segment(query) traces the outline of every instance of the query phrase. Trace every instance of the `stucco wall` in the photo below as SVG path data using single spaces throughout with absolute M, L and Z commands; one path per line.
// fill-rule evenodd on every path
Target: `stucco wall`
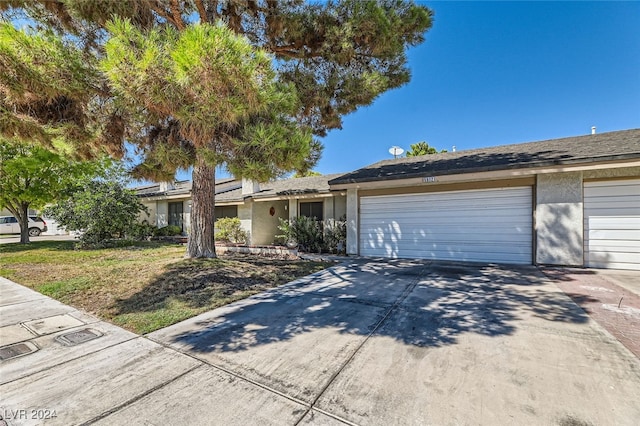
M 293 199 L 289 199 L 288 202 L 288 216 L 289 220 L 293 219 L 298 216 L 297 215 L 298 209 L 298 204 L 297 200 Z
M 284 207 L 288 205 L 288 200 L 280 201 L 256 202 L 253 204 L 251 242 L 252 245 L 266 245 L 273 244 L 275 236 L 281 233 L 278 229 L 279 222 L 278 218 L 288 219 L 289 211 Z M 269 213 L 272 206 L 275 211 L 273 216 Z
M 238 205 L 238 217 L 241 222 L 241 226 L 244 231 L 246 231 L 249 237 L 249 241 L 251 241 L 252 233 L 252 228 L 251 230 L 252 222 L 252 214 L 253 202 L 249 201 L 245 201 L 245 203 Z
M 537 176 L 536 197 L 536 231 L 537 237 L 536 262 L 543 264 L 583 266 L 583 183 L 582 172 L 569 172 L 567 173 L 541 174 Z
M 347 254 L 358 254 L 358 198 L 357 189 L 348 189 L 346 197 L 346 207 L 347 229 Z
M 342 217 L 346 215 L 347 209 L 347 197 L 342 195 L 335 195 L 334 198 L 334 211 L 335 219 L 338 220 Z
M 156 201 L 141 202 L 148 210 L 148 214 L 144 212 L 140 212 L 138 216 L 138 221 L 142 223 L 146 222 L 151 225 L 156 225 L 157 221 Z
M 327 197 L 319 200 L 317 201 L 322 201 L 323 203 L 323 220 L 325 221 L 329 221 L 333 219 L 334 219 L 334 201 L 333 197 Z

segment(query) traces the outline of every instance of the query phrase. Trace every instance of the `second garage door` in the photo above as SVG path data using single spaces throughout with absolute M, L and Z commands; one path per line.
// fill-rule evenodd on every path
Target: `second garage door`
M 586 266 L 598 268 L 607 268 L 640 270 L 640 179 L 594 182 L 585 182 L 584 187 L 584 230 L 585 260 Z
M 360 254 L 364 256 L 377 256 L 395 258 L 411 258 L 528 264 L 532 264 L 532 187 L 518 187 L 403 195 L 365 196 L 360 198 L 360 229 L 359 236 Z

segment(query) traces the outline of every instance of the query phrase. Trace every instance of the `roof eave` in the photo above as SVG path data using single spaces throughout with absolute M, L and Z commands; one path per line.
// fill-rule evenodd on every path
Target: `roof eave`
M 517 163 L 504 165 L 454 169 L 435 171 L 429 171 L 382 176 L 359 178 L 340 178 L 329 181 L 330 186 L 339 188 L 343 185 L 348 185 L 365 183 L 370 182 L 399 180 L 413 178 L 420 178 L 434 176 L 461 175 L 467 174 L 507 170 L 528 169 L 537 169 L 547 167 L 584 165 L 597 164 L 605 162 L 615 162 L 635 160 L 640 160 L 640 152 L 638 153 L 632 153 L 606 156 L 564 160 L 558 160 L 542 161 L 527 163 Z

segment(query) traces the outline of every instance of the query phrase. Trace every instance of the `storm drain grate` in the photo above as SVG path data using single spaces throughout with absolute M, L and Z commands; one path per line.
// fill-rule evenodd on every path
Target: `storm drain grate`
M 55 340 L 62 344 L 66 346 L 74 346 L 100 337 L 104 334 L 98 331 L 93 329 L 85 328 L 77 331 L 66 333 L 56 337 Z
M 26 355 L 36 352 L 39 349 L 36 345 L 30 342 L 23 342 L 10 345 L 0 348 L 0 360 L 4 361 L 10 359 Z

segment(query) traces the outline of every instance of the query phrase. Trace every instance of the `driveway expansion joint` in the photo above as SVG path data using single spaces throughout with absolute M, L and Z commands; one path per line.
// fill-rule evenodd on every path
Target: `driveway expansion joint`
M 299 425 L 302 420 L 308 415 L 311 410 L 316 410 L 337 419 L 338 420 L 345 421 L 331 414 L 320 410 L 315 407 L 318 401 L 340 374 L 353 359 L 356 355 L 371 337 L 374 333 L 375 334 L 391 315 L 416 287 L 420 281 L 425 270 L 428 265 L 423 265 L 419 272 L 416 276 L 398 297 L 384 315 L 380 321 L 378 321 L 374 327 L 353 351 L 351 354 L 331 376 L 315 398 L 309 407 L 298 420 L 295 424 L 295 426 Z M 349 425 L 354 423 L 348 422 Z
M 129 406 L 147 396 L 158 390 L 163 388 L 168 385 L 176 381 L 187 374 L 190 373 L 203 366 L 201 363 L 187 370 L 175 377 L 165 382 L 159 384 L 132 398 L 89 420 L 85 422 L 81 423 L 81 426 L 89 425 L 107 417 L 112 414 L 128 406 Z
M 154 343 L 173 351 L 177 352 L 190 358 L 204 365 L 214 368 L 229 375 L 258 387 L 306 407 L 310 407 L 309 403 L 277 390 L 269 386 L 244 376 L 236 372 L 211 362 L 208 360 L 199 358 L 187 351 L 172 346 L 162 341 L 153 339 L 147 336 L 141 336 L 144 338 Z

